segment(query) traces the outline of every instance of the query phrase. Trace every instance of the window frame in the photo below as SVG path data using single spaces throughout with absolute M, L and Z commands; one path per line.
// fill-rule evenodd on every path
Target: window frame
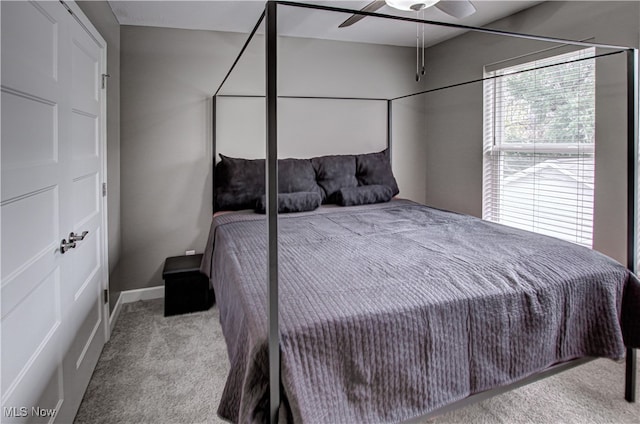
M 504 142 L 504 133 L 506 113 L 501 113 L 498 99 L 503 97 L 505 80 L 504 76 L 520 72 L 525 68 L 534 69 L 540 66 L 546 66 L 556 58 L 558 66 L 572 60 L 568 55 L 576 58 L 593 57 L 597 54 L 595 48 L 579 49 L 574 48 L 568 49 L 559 48 L 520 57 L 484 67 L 483 100 L 483 169 L 482 218 L 489 221 L 511 225 L 500 220 L 502 199 L 501 192 L 504 188 L 504 162 L 502 156 L 506 153 L 557 154 L 574 154 L 592 156 L 593 164 L 594 191 L 591 197 L 591 231 L 585 239 L 588 243 L 578 241 L 584 239 L 576 235 L 576 240 L 570 241 L 593 248 L 593 222 L 595 190 L 595 129 L 592 143 L 546 143 L 542 142 L 522 143 L 516 143 Z M 578 216 L 584 214 L 582 205 L 576 216 L 575 227 L 581 225 Z M 539 233 L 533 224 L 533 232 Z M 548 62 L 540 65 L 539 61 Z M 531 203 L 536 203 L 535 196 Z M 595 77 L 593 89 L 595 94 Z M 595 57 L 593 63 L 595 73 Z M 532 217 L 538 212 L 533 211 Z

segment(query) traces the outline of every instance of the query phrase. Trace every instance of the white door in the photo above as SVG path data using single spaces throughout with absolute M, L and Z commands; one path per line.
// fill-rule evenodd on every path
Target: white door
M 1 1 L 2 35 L 1 113 L 2 117 L 0 218 L 1 222 L 1 362 L 2 422 L 71 422 L 80 402 L 107 335 L 108 326 L 101 294 L 107 283 L 106 268 L 104 200 L 101 195 L 101 185 L 104 180 L 104 103 L 100 77 L 105 65 L 105 43 L 96 33 L 90 35 L 59 2 L 9 2 Z M 78 234 L 88 230 L 86 237 L 64 253 L 60 247 L 62 238 L 68 240 L 71 231 Z M 81 14 L 76 5 L 71 5 L 77 14 Z

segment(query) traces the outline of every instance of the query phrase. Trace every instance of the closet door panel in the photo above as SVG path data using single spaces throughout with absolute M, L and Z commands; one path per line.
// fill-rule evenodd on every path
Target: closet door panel
M 58 2 L 2 2 L 2 72 L 1 77 L 2 127 L 1 141 L 2 159 L 2 196 L 0 200 L 2 266 L 1 279 L 2 317 L 2 348 L 1 379 L 3 422 L 21 422 L 48 421 L 51 417 L 34 417 L 32 407 L 51 409 L 60 408 L 65 398 L 60 348 L 64 325 L 61 307 L 61 291 L 71 264 L 59 249 L 60 235 L 68 224 L 63 208 L 71 193 L 68 181 L 68 152 L 65 141 L 68 137 L 68 117 L 70 84 L 68 73 L 70 68 L 69 29 L 70 16 Z

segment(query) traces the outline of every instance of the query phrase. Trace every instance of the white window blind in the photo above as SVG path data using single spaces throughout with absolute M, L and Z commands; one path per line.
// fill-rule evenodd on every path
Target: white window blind
M 484 81 L 483 218 L 522 229 L 557 237 L 592 248 L 594 171 L 595 114 L 595 59 L 575 60 L 594 56 L 594 49 L 587 49 L 486 72 L 485 77 L 497 77 Z

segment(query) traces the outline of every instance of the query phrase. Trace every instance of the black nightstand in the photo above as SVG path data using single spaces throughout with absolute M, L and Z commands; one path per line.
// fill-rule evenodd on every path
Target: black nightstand
M 209 287 L 209 281 L 205 274 L 200 273 L 200 267 L 203 255 L 199 254 L 197 255 L 170 257 L 165 260 L 163 272 L 163 277 L 165 284 L 164 315 L 166 316 L 206 310 L 213 304 L 213 293 Z

